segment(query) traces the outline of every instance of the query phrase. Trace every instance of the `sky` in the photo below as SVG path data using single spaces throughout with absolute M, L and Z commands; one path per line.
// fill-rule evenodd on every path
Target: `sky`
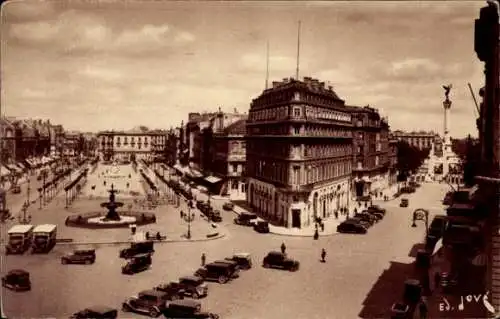
M 188 112 L 216 111 L 219 107 L 224 111 L 248 112 L 252 100 L 260 95 L 265 87 L 266 67 L 266 43 L 269 42 L 270 82 L 295 76 L 298 20 L 301 20 L 300 77 L 311 76 L 328 83 L 348 105 L 371 106 L 388 118 L 392 130 L 433 130 L 439 133 L 443 131 L 443 85 L 453 84 L 450 96 L 452 102 L 450 128 L 452 137 L 477 136 L 475 125 L 475 107 L 467 83 L 471 83 L 476 93 L 484 85 L 483 68 L 474 51 L 474 22 L 486 1 L 400 2 L 280 2 L 122 1 L 45 1 L 27 0 L 4 2 L 1 11 L 1 92 L 2 114 L 9 116 L 44 118 L 72 130 L 91 131 L 110 129 L 129 129 L 140 125 L 168 129 L 187 121 Z

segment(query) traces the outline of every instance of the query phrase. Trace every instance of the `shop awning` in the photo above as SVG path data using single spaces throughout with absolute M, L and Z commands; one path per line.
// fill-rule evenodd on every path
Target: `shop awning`
M 36 165 L 31 159 L 27 159 L 25 160 L 30 167 L 35 167 Z
M 213 176 L 209 176 L 205 178 L 206 181 L 210 183 L 216 183 L 221 181 L 223 179 Z
M 187 169 L 186 172 L 187 175 L 191 177 L 197 178 L 199 177 L 203 177 L 203 174 L 200 172 L 194 169 Z
M 180 172 L 184 172 L 182 166 L 179 164 L 175 164 L 173 168 Z
M 23 163 L 17 162 L 16 165 L 23 170 L 27 169 L 26 168 L 26 167 Z

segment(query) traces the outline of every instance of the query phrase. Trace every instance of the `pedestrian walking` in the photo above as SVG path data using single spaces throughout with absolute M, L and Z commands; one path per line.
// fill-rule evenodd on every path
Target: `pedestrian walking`
M 284 255 L 286 252 L 286 247 L 284 241 L 281 245 L 281 251 Z
M 336 219 L 338 219 L 339 215 L 338 211 L 336 210 L 334 213 Z
M 202 267 L 205 266 L 206 261 L 206 257 L 205 253 L 202 253 L 201 258 L 201 265 Z
M 321 222 L 320 227 L 321 225 L 321 231 L 324 232 L 325 226 L 324 222 Z
M 318 228 L 317 230 L 316 228 L 314 234 L 313 238 L 314 240 L 318 240 L 319 236 Z
M 180 215 L 181 220 L 184 216 L 184 213 L 181 209 L 180 214 Z
M 322 263 L 326 262 L 326 250 L 323 248 L 321 252 L 321 262 L 324 262 Z

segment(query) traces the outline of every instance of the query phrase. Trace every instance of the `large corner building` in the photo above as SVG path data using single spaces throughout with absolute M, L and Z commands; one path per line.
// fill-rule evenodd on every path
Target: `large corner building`
M 343 100 L 338 97 L 331 87 L 325 87 L 325 83 L 305 76 L 303 81 L 292 79 L 285 79 L 281 82 L 273 82 L 272 88 L 267 89 L 258 97 L 252 101 L 247 122 L 246 160 L 248 181 L 247 201 L 263 218 L 287 227 L 304 227 L 314 223 L 315 217 L 327 218 L 336 211 L 346 208 L 349 203 L 350 179 L 352 168 L 352 120 L 351 115 Z

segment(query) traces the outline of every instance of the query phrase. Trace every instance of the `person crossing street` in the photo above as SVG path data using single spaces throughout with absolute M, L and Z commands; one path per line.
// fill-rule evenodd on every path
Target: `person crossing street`
M 281 252 L 284 254 L 286 254 L 286 247 L 284 241 L 281 245 Z
M 323 248 L 321 252 L 321 262 L 324 262 L 322 263 L 326 262 L 326 250 Z

